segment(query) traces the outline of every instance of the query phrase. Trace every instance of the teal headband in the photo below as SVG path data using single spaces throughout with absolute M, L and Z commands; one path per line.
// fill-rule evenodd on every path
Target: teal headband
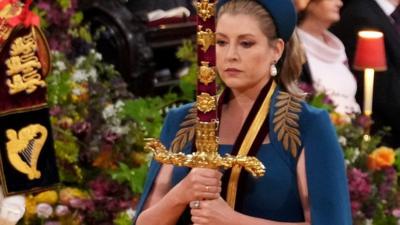
M 272 18 L 276 27 L 278 37 L 283 39 L 285 42 L 289 41 L 293 33 L 297 23 L 297 15 L 295 7 L 292 0 L 254 0 L 262 6 L 268 11 Z M 231 0 L 218 0 L 217 5 L 217 9 L 219 10 L 221 6 L 230 1 Z M 248 0 L 251 1 L 253 0 Z

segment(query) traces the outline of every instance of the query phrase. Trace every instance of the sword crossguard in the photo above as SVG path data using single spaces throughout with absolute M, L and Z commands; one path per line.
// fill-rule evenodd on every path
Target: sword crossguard
M 220 156 L 217 152 L 195 152 L 191 154 L 186 155 L 181 152 L 177 153 L 173 153 L 167 150 L 167 149 L 159 140 L 155 139 L 147 139 L 146 143 L 145 148 L 153 152 L 155 160 L 159 161 L 161 163 L 166 164 L 170 164 L 178 166 L 182 166 L 194 168 L 198 167 L 203 168 L 208 168 L 215 169 L 222 168 L 227 169 L 236 166 L 244 167 L 243 168 L 254 176 L 257 177 L 263 176 L 265 173 L 265 168 L 263 164 L 255 157 L 249 156 L 234 156 L 227 154 L 224 155 L 224 157 Z

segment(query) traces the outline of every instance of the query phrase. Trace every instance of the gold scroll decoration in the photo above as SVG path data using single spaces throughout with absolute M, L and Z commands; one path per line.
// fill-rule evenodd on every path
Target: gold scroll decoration
M 203 28 L 200 24 L 198 27 L 197 38 L 197 43 L 202 46 L 201 49 L 203 52 L 207 52 L 207 51 L 211 45 L 215 45 L 215 35 L 213 31 L 209 28 L 206 28 L 203 32 Z
M 9 88 L 9 94 L 12 95 L 24 91 L 28 94 L 30 94 L 35 91 L 39 87 L 45 87 L 46 84 L 39 72 L 42 66 L 36 54 L 38 47 L 36 40 L 35 34 L 35 30 L 32 28 L 31 32 L 27 35 L 20 37 L 16 38 L 11 45 L 10 54 L 10 58 L 6 60 L 7 69 L 6 73 L 9 79 L 6 80 L 6 83 Z
M 209 62 L 203 61 L 200 63 L 202 64 L 199 69 L 199 78 L 200 82 L 206 85 L 213 82 L 216 78 L 216 73 L 213 68 L 209 67 Z
M 10 162 L 13 167 L 20 172 L 27 175 L 30 180 L 39 179 L 41 176 L 41 172 L 37 170 L 37 163 L 45 142 L 47 138 L 48 133 L 47 128 L 39 124 L 31 124 L 17 131 L 13 129 L 7 129 L 6 132 L 7 137 L 9 140 L 6 145 L 7 151 L 7 155 Z
M 210 3 L 209 0 L 203 0 L 200 2 L 196 2 L 195 5 L 196 8 L 199 16 L 201 17 L 203 21 L 205 21 L 210 18 L 214 16 L 215 12 L 215 3 Z
M 212 111 L 216 109 L 216 96 L 211 96 L 210 94 L 203 92 L 201 94 L 197 96 L 197 101 L 196 106 L 197 104 L 197 109 L 202 112 L 205 113 Z

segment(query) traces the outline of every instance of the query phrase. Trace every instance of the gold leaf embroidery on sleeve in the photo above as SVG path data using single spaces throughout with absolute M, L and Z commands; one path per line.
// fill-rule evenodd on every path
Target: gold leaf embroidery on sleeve
M 187 143 L 193 140 L 195 133 L 195 127 L 197 120 L 197 109 L 195 104 L 189 111 L 188 113 L 181 124 L 180 123 L 180 128 L 171 144 L 170 150 L 173 152 L 179 152 L 184 148 Z
M 297 150 L 301 144 L 299 126 L 299 115 L 298 115 L 301 111 L 301 104 L 302 98 L 281 91 L 277 97 L 277 101 L 275 105 L 276 109 L 273 122 L 274 126 L 274 132 L 277 132 L 278 140 L 281 141 L 286 151 L 290 151 L 294 158 L 297 156 Z

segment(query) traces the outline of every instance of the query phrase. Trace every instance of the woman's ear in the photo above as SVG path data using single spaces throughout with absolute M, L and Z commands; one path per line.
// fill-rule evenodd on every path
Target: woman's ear
M 280 38 L 279 38 L 274 41 L 273 53 L 274 55 L 274 60 L 279 61 L 279 60 L 282 56 L 285 46 L 285 42 Z
M 295 5 L 298 12 L 304 10 L 307 6 L 309 4 L 310 0 L 294 0 Z

